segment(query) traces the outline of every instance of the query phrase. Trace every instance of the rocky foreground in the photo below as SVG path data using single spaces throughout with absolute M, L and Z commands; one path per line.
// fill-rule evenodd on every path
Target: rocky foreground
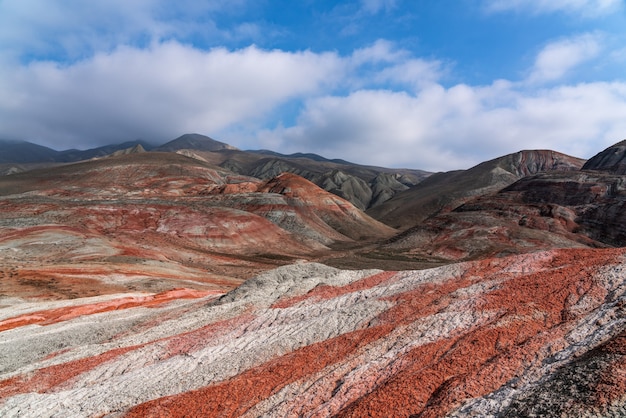
M 302 263 L 278 268 L 255 277 L 229 293 L 180 289 L 156 294 L 128 293 L 34 303 L 5 297 L 0 312 L 0 417 L 132 416 L 239 416 L 252 417 L 335 416 L 426 417 L 455 416 L 626 416 L 626 249 L 563 249 L 462 263 L 422 271 L 341 271 L 320 264 Z

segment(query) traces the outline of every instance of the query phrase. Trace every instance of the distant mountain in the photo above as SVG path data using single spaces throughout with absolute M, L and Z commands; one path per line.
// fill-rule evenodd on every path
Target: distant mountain
M 306 154 L 300 153 L 287 155 L 265 150 L 257 151 L 220 150 L 216 152 L 194 152 L 194 157 L 210 162 L 237 173 L 262 179 L 268 179 L 285 172 L 293 173 L 303 177 L 330 192 L 348 200 L 360 209 L 364 210 L 385 201 L 397 193 L 417 184 L 432 173 L 421 170 L 389 168 L 359 165 L 342 160 L 330 160 L 315 154 Z
M 382 204 L 367 211 L 369 215 L 384 222 L 393 227 L 400 228 L 406 228 L 418 224 L 430 216 L 442 212 L 450 211 L 473 197 L 495 192 L 526 176 L 542 172 L 579 170 L 583 165 L 585 160 L 548 150 L 525 150 L 484 162 L 467 170 L 460 170 L 434 174 L 415 186 L 396 195 Z
M 142 140 L 125 142 L 120 144 L 113 144 L 86 150 L 80 150 L 74 149 L 59 151 L 43 146 L 24 141 L 14 141 L 0 140 L 0 163 L 11 164 L 38 163 L 63 163 L 76 162 L 109 155 L 119 151 L 139 146 L 146 150 L 154 149 L 154 145 Z
M 86 150 L 78 150 L 72 149 L 59 152 L 57 159 L 58 162 L 75 162 L 108 156 L 122 151 L 140 146 L 145 150 L 151 150 L 155 148 L 155 146 L 145 141 L 139 140 L 135 141 L 130 141 L 118 144 L 114 144 L 108 145 Z
M 137 145 L 127 148 L 116 151 L 108 155 L 112 157 L 116 156 L 134 154 L 147 152 L 145 148 L 140 144 L 137 144 Z
M 236 150 L 237 148 L 225 143 L 213 139 L 203 135 L 193 133 L 191 134 L 185 134 L 156 148 L 155 151 L 165 151 L 172 152 L 186 149 L 190 149 L 198 151 L 208 151 L 231 150 Z
M 116 144 L 85 150 L 73 150 L 57 151 L 25 142 L 6 142 L 7 146 L 0 147 L 0 175 L 12 174 L 61 163 L 70 163 L 124 153 L 138 146 L 147 151 L 175 152 L 222 167 L 235 173 L 266 180 L 285 172 L 296 173 L 328 191 L 349 201 L 362 210 L 381 204 L 399 192 L 417 184 L 431 173 L 420 170 L 386 168 L 360 165 L 339 159 L 329 159 L 313 153 L 296 153 L 288 155 L 268 150 L 250 151 L 241 151 L 230 145 L 199 134 L 186 134 L 157 147 L 145 141 L 135 141 Z M 32 163 L 36 165 L 28 166 L 23 163 Z
M 59 152 L 50 148 L 24 141 L 4 140 L 0 139 L 0 163 L 29 163 L 52 162 L 56 162 L 59 155 Z
M 303 153 L 283 154 L 276 152 L 268 150 L 262 149 L 264 150 L 247 150 L 244 152 L 250 152 L 250 153 L 267 155 L 276 157 L 285 158 L 297 159 L 299 158 L 308 159 L 320 162 L 331 162 L 340 164 L 353 165 L 358 165 L 342 159 L 329 159 L 314 153 Z

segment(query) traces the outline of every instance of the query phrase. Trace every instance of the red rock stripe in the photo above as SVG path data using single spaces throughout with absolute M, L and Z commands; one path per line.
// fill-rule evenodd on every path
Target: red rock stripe
M 210 295 L 222 294 L 224 292 L 218 291 L 202 291 L 190 289 L 175 289 L 154 295 L 139 297 L 127 297 L 98 303 L 67 307 L 35 312 L 18 316 L 0 321 L 0 332 L 32 324 L 36 324 L 47 325 L 69 320 L 84 315 L 88 315 L 110 311 L 138 307 L 150 307 L 169 302 L 178 299 L 192 299 L 204 297 Z
M 336 338 L 307 346 L 257 367 L 250 369 L 228 381 L 196 390 L 153 400 L 133 407 L 126 417 L 189 417 L 193 416 L 212 417 L 234 417 L 239 416 L 259 402 L 275 393 L 286 385 L 323 369 L 329 365 L 338 362 L 359 348 L 391 332 L 392 327 L 376 327 L 344 334 Z
M 142 347 L 146 344 L 120 348 L 109 351 L 96 356 L 81 359 L 48 367 L 38 370 L 29 377 L 21 376 L 16 376 L 12 378 L 0 381 L 0 399 L 22 393 L 35 392 L 43 393 L 77 376 L 82 373 L 92 369 L 101 364 L 111 360 L 128 352 Z
M 249 370 L 226 382 L 177 395 L 156 399 L 134 407 L 129 413 L 129 417 L 178 417 L 193 416 L 234 417 L 242 414 L 257 403 L 275 393 L 285 386 L 319 371 L 332 364 L 339 362 L 359 348 L 386 336 L 400 323 L 408 323 L 430 314 L 444 306 L 437 304 L 439 298 L 457 288 L 467 285 L 468 281 L 451 281 L 440 284 L 425 284 L 407 294 L 399 295 L 396 299 L 399 305 L 384 313 L 378 325 L 367 329 L 354 331 L 329 340 L 307 346 L 255 368 Z M 320 293 L 328 298 L 348 292 L 348 286 L 354 291 L 374 286 L 394 276 L 396 272 L 384 272 L 346 286 L 336 288 L 325 286 L 330 292 Z M 428 298 L 416 297 L 430 291 Z
M 534 361 L 539 361 L 551 353 L 543 347 L 550 343 L 553 350 L 564 347 L 563 336 L 568 328 L 563 321 L 563 314 L 568 306 L 567 299 L 572 289 L 586 289 L 587 295 L 597 294 L 599 285 L 593 283 L 590 266 L 604 266 L 615 262 L 615 256 L 624 252 L 604 251 L 588 251 L 583 254 L 570 252 L 558 253 L 553 262 L 562 267 L 519 277 L 503 283 L 502 287 L 486 295 L 487 302 L 483 309 L 504 310 L 503 319 L 508 317 L 512 320 L 504 325 L 478 329 L 470 332 L 456 341 L 443 340 L 424 346 L 417 347 L 408 354 L 408 367 L 395 375 L 368 395 L 354 402 L 338 416 L 348 417 L 381 417 L 418 415 L 422 418 L 442 416 L 459 406 L 463 401 L 490 393 L 518 375 Z M 501 273 L 499 266 L 493 266 L 491 270 L 479 268 L 483 277 Z M 526 316 L 520 319 L 520 315 L 531 314 L 530 309 L 544 313 L 544 317 L 533 320 Z
M 12 396 L 16 394 L 31 392 L 45 392 L 69 380 L 102 364 L 126 353 L 156 343 L 166 342 L 168 351 L 166 355 L 160 358 L 161 361 L 184 352 L 190 352 L 193 348 L 202 346 L 206 341 L 232 329 L 237 325 L 249 322 L 254 318 L 249 315 L 243 315 L 234 318 L 214 323 L 190 332 L 160 339 L 150 342 L 138 345 L 111 350 L 96 356 L 77 360 L 36 370 L 30 377 L 18 376 L 0 381 L 0 398 Z M 53 357 L 69 350 L 63 350 L 48 357 Z

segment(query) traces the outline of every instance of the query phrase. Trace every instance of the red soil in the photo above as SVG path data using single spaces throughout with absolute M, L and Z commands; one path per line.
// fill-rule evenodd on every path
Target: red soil
M 128 352 L 142 347 L 144 345 L 138 345 L 111 350 L 96 356 L 89 357 L 52 366 L 37 370 L 31 375 L 27 377 L 23 376 L 18 376 L 0 381 L 0 399 L 22 393 L 35 392 L 44 393 L 61 384 L 79 375 Z
M 327 366 L 341 360 L 360 347 L 387 334 L 392 329 L 384 327 L 377 327 L 348 333 L 333 339 L 310 345 L 278 358 L 258 367 L 249 370 L 225 382 L 193 391 L 154 400 L 133 407 L 126 417 L 176 417 L 195 416 L 218 417 L 237 417 L 253 406 L 286 385 L 321 370 Z
M 377 416 L 384 417 L 417 414 L 421 417 L 438 417 L 458 406 L 465 400 L 490 393 L 518 375 L 526 366 L 541 359 L 550 354 L 545 347 L 550 343 L 554 344 L 552 350 L 557 349 L 568 326 L 562 323 L 573 315 L 568 309 L 572 303 L 568 297 L 572 291 L 580 296 L 586 294 L 594 299 L 603 294 L 599 284 L 593 282 L 589 273 L 598 266 L 610 265 L 625 253 L 623 249 L 602 251 L 586 250 L 556 251 L 552 261 L 553 269 L 516 277 L 502 284 L 500 288 L 486 295 L 484 305 L 477 309 L 497 311 L 500 318 L 509 320 L 473 330 L 456 341 L 448 340 L 439 341 L 427 346 L 418 347 L 409 353 L 409 366 L 368 395 L 355 402 L 339 416 Z M 467 273 L 471 276 L 478 275 L 485 277 L 501 275 L 503 266 L 488 260 L 476 263 L 474 270 Z M 410 309 L 405 318 L 413 320 Z M 402 304 L 392 310 L 402 309 Z
M 158 399 L 136 406 L 130 412 L 129 416 L 237 416 L 287 385 L 341 361 L 361 347 L 384 337 L 399 325 L 412 323 L 422 317 L 436 313 L 449 306 L 456 299 L 449 293 L 487 279 L 507 278 L 500 286 L 479 299 L 476 312 L 493 312 L 492 319 L 489 324 L 477 323 L 472 329 L 454 333 L 450 337 L 414 348 L 396 361 L 398 369 L 385 376 L 372 376 L 372 380 L 382 381 L 366 395 L 353 401 L 338 416 L 372 417 L 407 416 L 414 414 L 424 417 L 438 417 L 461 405 L 465 400 L 490 393 L 565 345 L 563 337 L 572 325 L 568 322 L 583 314 L 575 304 L 583 297 L 596 307 L 604 297 L 604 291 L 590 273 L 599 266 L 609 265 L 625 254 L 623 250 L 581 250 L 555 251 L 552 260 L 541 260 L 528 270 L 537 272 L 528 274 L 506 273 L 509 261 L 496 259 L 477 262 L 462 277 L 437 284 L 424 284 L 418 289 L 393 297 L 397 304 L 379 317 L 376 325 L 308 346 L 249 370 L 226 382 L 181 394 Z M 309 293 L 308 297 L 331 297 L 349 291 L 345 288 L 324 287 Z M 386 275 L 377 275 L 354 284 L 353 289 L 371 285 L 366 280 L 382 282 L 390 278 Z M 293 298 L 276 306 L 290 306 L 300 300 Z M 316 405 L 303 405 L 303 411 L 311 411 Z
M 154 295 L 139 297 L 126 297 L 99 303 L 67 307 L 35 312 L 18 316 L 0 321 L 0 332 L 32 324 L 46 325 L 69 320 L 84 315 L 88 315 L 115 310 L 125 309 L 137 307 L 151 307 L 172 301 L 178 299 L 192 299 L 204 297 L 210 295 L 222 294 L 224 292 L 218 291 L 203 291 L 188 289 L 176 289 Z

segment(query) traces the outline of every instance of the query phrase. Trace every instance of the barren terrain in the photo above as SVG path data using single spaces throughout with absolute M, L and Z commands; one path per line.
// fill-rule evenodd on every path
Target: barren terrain
M 176 147 L 199 141 L 198 150 L 181 152 L 116 152 L 114 156 L 0 177 L 0 417 L 185 417 L 189 416 L 254 417 L 409 417 L 626 416 L 626 237 L 624 207 L 623 141 L 586 162 L 551 152 L 519 152 L 468 170 L 463 183 L 459 173 L 436 176 L 379 204 L 383 208 L 410 202 L 406 209 L 379 212 L 382 220 L 425 202 L 424 211 L 389 223 L 404 228 L 400 231 L 376 220 L 345 199 L 290 171 L 262 179 L 237 173 L 209 161 L 212 152 L 238 153 L 227 146 L 192 136 L 179 138 Z M 437 207 L 433 198 L 437 183 L 456 192 Z

